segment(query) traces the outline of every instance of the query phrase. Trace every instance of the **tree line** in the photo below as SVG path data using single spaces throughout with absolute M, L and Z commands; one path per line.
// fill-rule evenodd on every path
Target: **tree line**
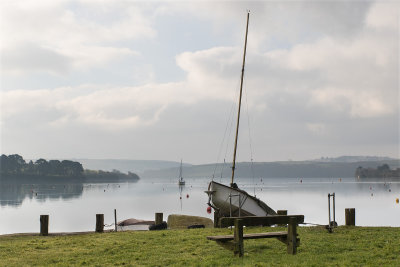
M 376 169 L 374 168 L 364 168 L 360 166 L 356 169 L 355 177 L 359 178 L 400 178 L 400 168 L 395 169 L 391 169 L 389 165 L 388 164 L 384 164 L 380 166 L 379 165 Z
M 31 160 L 27 163 L 23 158 L 23 157 L 17 154 L 10 155 L 6 155 L 2 154 L 0 161 L 0 175 L 23 175 L 46 176 L 52 176 L 75 177 L 79 177 L 83 176 L 84 170 L 82 164 L 78 162 L 67 160 L 51 160 L 39 159 L 34 162 Z

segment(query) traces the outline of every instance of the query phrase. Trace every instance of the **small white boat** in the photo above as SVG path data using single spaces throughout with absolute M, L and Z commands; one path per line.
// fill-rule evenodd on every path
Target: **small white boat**
M 249 16 L 249 11 L 247 14 L 247 20 L 245 40 L 243 59 L 241 78 L 239 100 L 238 109 L 234 150 L 233 159 L 231 184 L 228 186 L 216 182 L 212 180 L 209 184 L 208 189 L 206 192 L 209 197 L 208 205 L 214 209 L 216 218 L 222 217 L 259 216 L 274 215 L 277 213 L 263 202 L 254 196 L 249 195 L 247 192 L 238 188 L 234 181 L 236 158 L 237 144 L 239 129 L 239 124 L 241 103 L 243 82 L 247 40 Z
M 211 181 L 208 188 L 209 202 L 208 204 L 217 212 L 219 217 L 230 217 L 253 216 L 259 216 L 274 215 L 277 213 L 261 200 L 255 197 L 250 195 L 245 191 L 238 188 L 230 187 L 214 181 Z
M 182 159 L 181 161 L 180 168 L 179 179 L 178 184 L 179 186 L 183 186 L 185 185 L 185 181 L 183 180 L 182 171 Z

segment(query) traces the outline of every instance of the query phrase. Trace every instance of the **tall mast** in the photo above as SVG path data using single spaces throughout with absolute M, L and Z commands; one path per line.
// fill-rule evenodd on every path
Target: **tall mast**
M 181 160 L 180 169 L 179 178 L 181 181 L 183 177 L 182 176 L 182 158 Z
M 241 72 L 241 76 L 240 91 L 238 108 L 237 119 L 237 123 L 235 141 L 234 151 L 233 158 L 232 172 L 231 183 L 231 187 L 233 187 L 234 181 L 234 177 L 236 161 L 236 157 L 237 145 L 239 129 L 239 123 L 241 107 L 242 93 L 243 82 L 244 74 L 245 61 L 247 44 L 248 27 L 249 21 L 249 17 L 250 11 L 247 11 L 247 18 L 246 29 L 245 40 L 243 58 L 242 68 Z

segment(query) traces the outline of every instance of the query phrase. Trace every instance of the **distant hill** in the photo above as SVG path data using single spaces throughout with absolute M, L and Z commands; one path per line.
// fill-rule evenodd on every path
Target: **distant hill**
M 326 157 L 322 157 L 319 159 L 312 160 L 310 161 L 323 162 L 345 162 L 349 163 L 353 162 L 363 162 L 372 161 L 376 162 L 385 161 L 390 161 L 397 160 L 394 158 L 387 157 L 371 156 L 339 156 L 341 157 L 332 158 Z
M 239 178 L 253 177 L 253 173 L 255 178 L 344 178 L 355 177 L 355 172 L 358 167 L 369 168 L 375 168 L 383 164 L 387 164 L 392 168 L 400 168 L 400 160 L 386 160 L 384 161 L 372 161 L 350 162 L 327 162 L 305 161 L 293 161 L 271 162 L 259 162 L 253 163 L 253 172 L 251 168 L 251 163 L 245 162 L 237 163 L 236 167 L 235 176 Z M 212 177 L 216 168 L 215 177 L 220 177 L 222 171 L 222 177 L 230 177 L 231 173 L 230 164 L 208 164 L 206 165 L 196 165 L 183 167 L 183 174 L 184 178 L 197 178 Z M 178 176 L 178 168 L 170 168 L 159 170 L 148 170 L 141 174 L 141 178 L 173 178 Z
M 173 168 L 179 168 L 180 162 L 171 161 L 155 160 L 136 160 L 114 159 L 73 159 L 79 162 L 83 165 L 84 169 L 98 170 L 109 171 L 118 170 L 125 173 L 131 172 L 138 173 L 142 173 L 146 171 L 153 170 L 159 170 Z M 192 166 L 191 164 L 183 163 L 183 166 Z

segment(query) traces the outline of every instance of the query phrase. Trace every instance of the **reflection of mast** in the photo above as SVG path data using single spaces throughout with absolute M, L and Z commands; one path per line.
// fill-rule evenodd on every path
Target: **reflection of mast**
M 180 206 L 182 212 L 182 196 L 183 186 L 179 186 L 180 196 Z

